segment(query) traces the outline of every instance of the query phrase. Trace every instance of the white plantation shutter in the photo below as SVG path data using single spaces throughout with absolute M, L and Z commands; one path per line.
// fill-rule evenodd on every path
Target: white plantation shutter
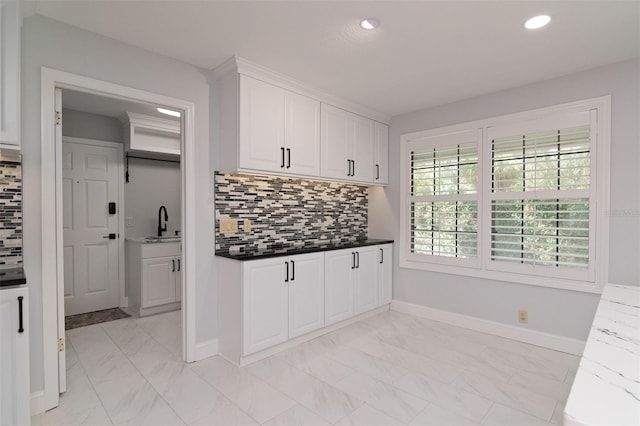
M 602 97 L 401 135 L 401 201 L 399 267 L 580 291 L 597 292 L 608 278 L 609 219 L 606 213 L 609 206 L 610 122 L 610 97 Z
M 431 256 L 434 261 L 446 263 L 448 258 L 458 262 L 462 259 L 470 260 L 474 265 L 478 256 L 478 221 L 479 187 L 480 183 L 478 157 L 480 131 L 472 131 L 415 141 L 410 144 L 409 159 L 410 166 L 409 231 L 410 252 L 412 256 Z
M 566 121 L 573 126 L 544 128 L 545 122 L 528 123 L 522 132 L 496 136 L 502 129 L 489 129 L 490 155 L 490 187 L 487 206 L 490 223 L 488 247 L 488 267 L 492 269 L 585 280 L 593 278 L 593 234 L 591 217 L 593 213 L 592 162 L 592 129 L 595 116 L 586 111 Z

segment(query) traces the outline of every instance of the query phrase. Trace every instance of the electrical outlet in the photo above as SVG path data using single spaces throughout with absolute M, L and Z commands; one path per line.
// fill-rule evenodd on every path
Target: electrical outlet
M 251 232 L 251 221 L 248 219 L 244 219 L 243 222 L 243 229 L 245 233 Z
M 528 323 L 528 311 L 526 310 L 519 310 L 518 313 L 518 319 L 519 323 L 523 323 L 524 324 Z
M 238 228 L 237 219 L 229 218 L 221 218 L 219 221 L 220 228 L 220 232 L 224 234 L 232 234 L 237 232 Z

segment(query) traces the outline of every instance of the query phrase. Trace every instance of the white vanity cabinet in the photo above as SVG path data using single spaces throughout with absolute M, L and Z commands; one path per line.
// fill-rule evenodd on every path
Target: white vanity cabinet
M 30 390 L 29 367 L 29 307 L 28 289 L 25 285 L 16 287 L 0 289 L 0 339 L 1 343 L 0 356 L 0 401 L 0 425 L 4 426 L 15 425 L 30 425 Z
M 179 242 L 144 243 L 133 241 L 127 241 L 126 250 L 127 266 L 127 282 L 129 305 L 141 316 L 148 315 L 180 309 L 182 289 L 181 281 L 182 267 Z
M 222 141 L 226 144 L 237 144 L 237 164 L 226 164 L 222 167 L 232 166 L 240 171 L 263 172 L 288 175 L 305 176 L 318 176 L 320 169 L 320 102 L 313 99 L 245 75 L 238 75 L 233 82 L 239 86 L 238 113 L 237 117 L 230 117 L 238 129 L 237 142 L 232 139 Z M 223 128 L 230 123 L 222 123 Z
M 21 60 L 20 49 L 21 13 L 19 0 L 0 0 L 0 148 L 20 149 L 20 64 Z
M 375 122 L 369 119 L 327 104 L 323 103 L 321 107 L 321 177 L 367 183 L 374 183 L 375 172 L 374 155 Z

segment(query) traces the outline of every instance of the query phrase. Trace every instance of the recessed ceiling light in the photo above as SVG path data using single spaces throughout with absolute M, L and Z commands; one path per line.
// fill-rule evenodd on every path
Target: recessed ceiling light
M 367 19 L 363 19 L 360 23 L 361 28 L 368 30 L 372 30 L 377 28 L 380 24 L 379 20 L 375 18 L 365 18 Z
M 545 26 L 549 23 L 551 19 L 550 16 L 546 15 L 540 15 L 533 17 L 526 21 L 525 24 L 525 28 L 532 30 L 541 28 Z
M 157 111 L 164 114 L 176 117 L 180 117 L 181 115 L 181 113 L 177 111 L 170 110 L 162 108 L 157 108 Z

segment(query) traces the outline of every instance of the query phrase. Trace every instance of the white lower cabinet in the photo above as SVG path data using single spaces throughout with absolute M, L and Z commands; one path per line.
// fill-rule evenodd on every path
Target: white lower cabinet
M 377 247 L 379 254 L 377 277 L 378 281 L 378 300 L 380 305 L 391 303 L 392 299 L 392 270 L 393 248 L 393 244 L 386 244 Z
M 351 250 L 336 250 L 336 251 L 325 252 L 325 324 L 329 325 L 354 316 L 354 291 L 352 277 L 352 269 L 355 263 L 355 251 Z
M 0 413 L 0 426 L 30 425 L 30 390 L 29 365 L 28 288 L 24 286 L 0 289 L 0 340 L 1 344 L 0 355 Z
M 155 243 L 140 243 L 127 241 L 126 249 L 127 269 L 127 295 L 129 299 L 129 305 L 142 316 L 179 309 L 182 295 L 181 274 L 182 266 L 179 242 Z
M 302 334 L 324 327 L 324 296 L 323 253 L 308 254 L 244 262 L 242 274 L 243 280 L 242 286 L 243 292 L 242 316 L 243 322 L 243 355 L 247 355 L 277 344 Z
M 325 254 L 325 316 L 327 325 L 335 323 L 375 308 L 379 306 L 379 276 L 378 257 L 379 250 L 378 246 L 369 246 L 343 250 L 330 251 Z
M 219 257 L 219 319 L 220 323 L 219 354 L 240 365 L 262 356 L 255 353 L 295 338 L 376 308 L 391 301 L 391 244 L 253 260 L 241 261 Z

